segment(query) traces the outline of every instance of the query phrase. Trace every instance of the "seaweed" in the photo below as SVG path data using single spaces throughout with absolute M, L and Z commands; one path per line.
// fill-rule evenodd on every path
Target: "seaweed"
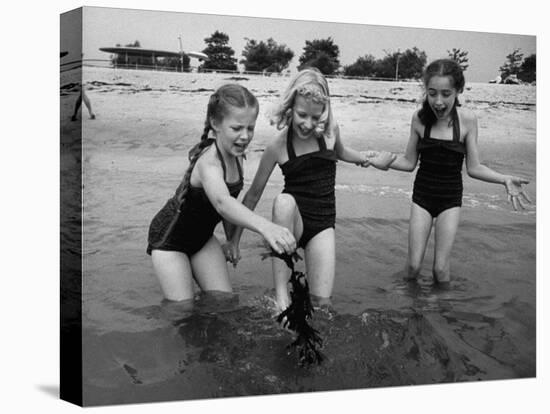
M 261 255 L 263 259 L 270 257 L 275 257 L 284 261 L 291 270 L 291 275 L 289 281 L 291 288 L 290 294 L 291 298 L 291 302 L 289 306 L 276 317 L 277 323 L 282 323 L 283 327 L 295 332 L 297 335 L 294 341 L 286 347 L 289 349 L 297 349 L 300 365 L 310 365 L 315 363 L 319 364 L 323 361 L 324 357 L 318 348 L 322 347 L 323 341 L 318 331 L 311 326 L 307 321 L 312 318 L 314 310 L 310 296 L 308 282 L 305 273 L 294 270 L 294 261 L 298 261 L 302 258 L 295 252 L 291 255 L 285 253 L 281 254 L 272 251 Z

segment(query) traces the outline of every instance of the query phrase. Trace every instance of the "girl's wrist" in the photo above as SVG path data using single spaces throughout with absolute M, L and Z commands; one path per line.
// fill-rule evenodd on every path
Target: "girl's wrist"
M 260 223 L 258 223 L 257 228 L 257 232 L 262 236 L 264 236 L 271 222 L 266 219 L 262 217 L 262 219 Z

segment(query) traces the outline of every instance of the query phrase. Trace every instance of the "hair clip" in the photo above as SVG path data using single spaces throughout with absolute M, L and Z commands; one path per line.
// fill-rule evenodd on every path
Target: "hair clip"
M 324 104 L 328 101 L 328 97 L 322 92 L 319 87 L 313 84 L 307 84 L 297 89 L 297 94 L 305 98 L 309 98 L 316 103 Z

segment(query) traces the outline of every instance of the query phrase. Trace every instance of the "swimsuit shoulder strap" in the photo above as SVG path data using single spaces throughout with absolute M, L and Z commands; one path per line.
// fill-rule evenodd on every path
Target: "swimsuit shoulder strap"
M 431 130 L 432 125 L 429 123 L 425 125 L 425 127 L 423 137 L 424 139 L 429 138 L 430 138 Z
M 452 115 L 453 131 L 453 142 L 460 142 L 460 124 L 458 116 L 458 113 L 455 105 L 453 109 Z
M 223 172 L 223 176 L 224 182 L 226 179 L 226 167 L 223 156 L 222 157 L 221 151 L 220 151 L 216 141 L 214 140 L 215 147 L 222 166 Z
M 223 156 L 222 157 L 221 151 L 220 151 L 216 141 L 214 140 L 215 145 L 217 153 L 222 165 L 223 173 L 223 178 L 225 182 L 226 180 L 227 172 L 226 167 Z M 239 181 L 242 181 L 244 176 L 242 167 L 237 157 L 235 157 L 235 161 L 236 163 L 239 176 Z
M 320 150 L 323 151 L 327 149 L 326 143 L 323 135 L 317 139 Z
M 286 143 L 289 160 L 292 159 L 296 158 L 296 156 L 294 148 L 292 142 L 292 133 L 291 135 L 292 130 L 292 126 L 293 125 L 289 124 L 287 131 Z
M 241 165 L 237 157 L 235 158 L 239 175 L 239 181 L 242 181 L 244 177 L 243 174 L 243 170 Z M 244 160 L 244 157 L 243 158 Z

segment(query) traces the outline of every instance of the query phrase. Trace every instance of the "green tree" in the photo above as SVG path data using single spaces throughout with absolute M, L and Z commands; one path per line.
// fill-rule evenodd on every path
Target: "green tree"
M 449 56 L 449 58 L 455 61 L 459 64 L 463 71 L 466 71 L 469 65 L 466 63 L 469 61 L 468 56 L 467 58 L 468 52 L 466 51 L 462 51 L 461 49 L 453 48 L 452 51 L 447 50 L 447 52 Z
M 302 54 L 299 59 L 299 64 L 298 69 L 300 70 L 306 67 L 315 67 L 321 71 L 324 75 L 331 75 L 340 67 L 339 56 L 339 48 L 333 41 L 331 37 L 324 39 L 318 39 L 311 41 L 306 41 L 306 45 Z
M 294 52 L 288 48 L 283 44 L 279 45 L 271 37 L 266 42 L 262 41 L 258 42 L 254 39 L 244 38 L 247 42 L 242 53 L 244 58 L 239 62 L 244 65 L 246 71 L 257 71 L 280 72 L 288 67 L 289 63 L 294 56 Z
M 520 49 L 515 49 L 511 54 L 507 55 L 505 63 L 499 69 L 503 80 L 512 75 L 517 75 L 520 71 L 522 65 L 523 55 L 520 51 Z
M 402 53 L 399 59 L 399 72 L 398 74 L 400 78 L 411 79 L 418 79 L 422 77 L 423 70 L 426 65 L 427 61 L 427 56 L 425 52 L 420 50 L 416 47 L 411 48 Z
M 237 59 L 233 57 L 235 53 L 233 49 L 228 45 L 229 39 L 228 35 L 220 31 L 216 31 L 209 37 L 204 39 L 207 46 L 202 52 L 208 55 L 209 59 L 200 66 L 200 69 L 227 70 L 236 70 L 237 67 L 236 63 Z
M 376 67 L 376 61 L 375 57 L 369 54 L 359 58 L 352 64 L 344 67 L 344 72 L 343 70 L 345 76 L 354 76 L 365 77 L 374 76 Z
M 403 52 L 398 51 L 391 53 L 386 52 L 386 56 L 377 62 L 376 69 L 376 76 L 385 78 L 410 79 L 418 79 L 422 77 L 422 72 L 427 60 L 427 56 L 425 52 L 420 50 L 416 47 L 411 48 L 413 49 L 408 49 Z
M 536 54 L 533 54 L 525 58 L 521 66 L 518 74 L 518 78 L 523 81 L 530 83 L 536 81 Z

